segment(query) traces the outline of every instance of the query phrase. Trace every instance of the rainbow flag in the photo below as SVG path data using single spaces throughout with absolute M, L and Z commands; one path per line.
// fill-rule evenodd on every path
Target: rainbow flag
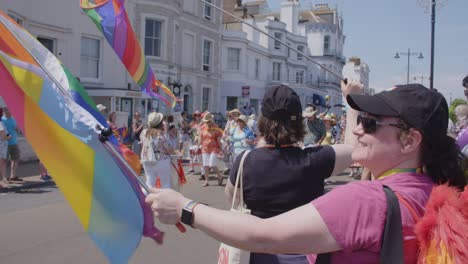
M 44 47 L 31 35 L 0 10 L 0 95 L 9 107 L 19 126 L 42 162 L 53 176 L 54 180 L 71 206 L 85 230 L 111 263 L 127 263 L 137 247 L 143 234 L 162 243 L 162 233 L 155 228 L 151 210 L 144 202 L 144 196 L 137 181 L 118 155 L 126 149 L 120 150 L 115 138 L 111 137 L 112 144 L 103 144 L 98 140 L 99 132 L 95 125 L 107 126 L 105 119 L 96 109 L 95 104 L 72 74 Z
M 80 5 L 82 9 L 94 23 L 103 34 L 108 42 L 120 59 L 134 80 L 140 87 L 141 91 L 152 97 L 158 98 L 172 108 L 180 101 L 166 86 L 157 80 L 151 67 L 147 62 L 141 46 L 137 39 L 135 32 L 133 30 L 124 6 L 125 0 L 80 0 Z

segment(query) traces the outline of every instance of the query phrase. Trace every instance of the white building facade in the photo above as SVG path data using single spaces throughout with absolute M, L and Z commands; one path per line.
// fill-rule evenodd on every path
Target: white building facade
M 369 67 L 366 63 L 362 62 L 360 58 L 356 57 L 351 57 L 343 68 L 343 76 L 346 78 L 358 81 L 362 83 L 363 84 L 364 92 L 365 94 L 372 95 L 374 94 L 374 90 L 369 87 L 369 75 L 370 71 Z
M 147 60 L 155 72 L 156 78 L 171 88 L 178 87 L 178 95 L 184 100 L 182 104 L 178 105 L 176 110 L 186 110 L 190 112 L 196 110 L 207 110 L 215 112 L 218 108 L 220 72 L 220 47 L 221 41 L 220 26 L 222 22 L 222 14 L 199 1 L 189 0 L 126 0 L 126 9 L 135 32 L 143 48 Z M 27 30 L 53 52 L 62 62 L 80 81 L 97 104 L 101 103 L 111 111 L 116 111 L 130 117 L 136 111 L 140 111 L 145 116 L 154 110 L 166 113 L 172 111 L 161 102 L 142 93 L 131 78 L 117 56 L 93 23 L 80 8 L 78 0 L 43 0 L 39 1 L 17 0 L 0 2 L 0 9 L 22 24 Z M 222 5 L 222 0 L 211 0 L 212 4 Z
M 298 1 L 285 1 L 281 3 L 280 14 L 268 12 L 262 14 L 259 10 L 268 10 L 266 1 L 246 2 L 245 4 L 227 10 L 243 16 L 244 21 L 257 27 L 293 48 L 289 48 L 260 32 L 244 24 L 225 20 L 225 27 L 222 38 L 222 59 L 221 102 L 223 110 L 229 110 L 236 107 L 241 108 L 246 104 L 251 104 L 257 111 L 265 90 L 272 86 L 280 84 L 286 84 L 295 90 L 301 98 L 302 105 L 316 105 L 323 111 L 327 110 L 340 114 L 341 110 L 342 99 L 339 80 L 322 69 L 299 53 L 292 49 L 295 49 L 312 58 L 318 63 L 324 65 L 335 72 L 340 73 L 344 64 L 343 50 L 344 38 L 342 31 L 342 22 L 339 18 L 336 11 L 321 7 L 317 10 L 301 11 Z M 325 17 L 324 19 L 313 12 L 317 12 Z M 330 14 L 333 19 L 329 19 Z

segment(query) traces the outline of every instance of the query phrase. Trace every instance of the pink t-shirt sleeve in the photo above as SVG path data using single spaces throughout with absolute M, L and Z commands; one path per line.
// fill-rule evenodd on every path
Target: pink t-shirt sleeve
M 349 253 L 354 251 L 363 250 L 373 252 L 379 252 L 385 219 L 386 209 L 386 200 L 382 184 L 376 181 L 372 182 L 363 181 L 361 182 L 355 182 L 336 188 L 332 191 L 320 197 L 312 202 L 320 214 L 331 233 L 344 252 Z

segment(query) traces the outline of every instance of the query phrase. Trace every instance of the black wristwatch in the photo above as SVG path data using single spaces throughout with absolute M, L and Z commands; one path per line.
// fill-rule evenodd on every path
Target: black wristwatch
M 199 203 L 192 200 L 188 203 L 187 204 L 182 210 L 181 218 L 181 222 L 192 227 L 193 228 L 194 217 L 193 210 L 195 206 L 199 204 Z

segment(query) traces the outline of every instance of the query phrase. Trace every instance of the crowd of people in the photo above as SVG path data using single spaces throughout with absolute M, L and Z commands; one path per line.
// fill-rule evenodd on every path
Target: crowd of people
M 448 135 L 448 104 L 440 93 L 418 84 L 399 85 L 390 90 L 373 95 L 361 95 L 361 85 L 355 82 L 342 83 L 342 92 L 349 106 L 346 116 L 346 123 L 341 125 L 341 135 L 346 135 L 347 142 L 358 142 L 354 144 L 334 144 L 344 140 L 333 138 L 333 128 L 337 122 L 331 114 L 318 115 L 314 108 L 308 107 L 303 111 L 297 94 L 287 86 L 273 87 L 265 94 L 257 123 L 258 131 L 257 138 L 250 139 L 251 132 L 246 131 L 246 118 L 236 109 L 230 112 L 230 119 L 223 134 L 215 133 L 219 152 L 222 136 L 231 143 L 234 160 L 226 188 L 227 198 L 232 199 L 238 171 L 242 168 L 244 206 L 251 211 L 251 215 L 219 210 L 192 200 L 171 189 L 156 189 L 145 199 L 161 222 L 168 224 L 175 224 L 181 221 L 185 224 L 198 229 L 219 241 L 251 252 L 250 263 L 379 263 L 387 257 L 387 248 L 382 246 L 387 239 L 386 231 L 389 214 L 389 195 L 397 195 L 402 249 L 401 259 L 395 263 L 418 263 L 418 245 L 414 229 L 417 219 L 423 215 L 432 190 L 437 186 L 444 184 L 462 192 L 468 182 L 464 172 L 464 157 L 460 150 L 466 149 L 468 144 L 468 131 L 461 118 L 457 124 L 457 141 Z M 356 181 L 336 188 L 324 195 L 324 180 L 331 175 L 339 173 L 355 162 L 365 166 L 374 177 L 374 181 Z M 234 147 L 240 138 L 243 142 L 237 152 Z M 397 258 L 398 254 L 393 252 L 391 256 Z M 468 89 L 468 80 L 463 84 Z
M 156 112 L 149 113 L 145 123 L 139 112 L 134 112 L 130 133 L 130 148 L 141 157 L 147 186 L 156 188 L 146 199 L 161 222 L 169 224 L 183 223 L 198 229 L 222 242 L 250 251 L 250 264 L 273 263 L 378 263 L 382 255 L 388 205 L 385 189 L 390 189 L 405 201 L 401 206 L 401 221 L 405 263 L 417 263 L 417 243 L 414 232 L 415 215 L 422 216 L 434 186 L 445 184 L 463 192 L 467 182 L 465 157 L 468 153 L 468 104 L 455 107 L 456 122 L 450 127 L 447 102 L 440 93 L 417 84 L 399 85 L 390 90 L 373 95 L 362 95 L 362 85 L 356 82 L 342 83 L 342 92 L 349 106 L 340 118 L 328 111 L 321 113 L 313 106 L 302 107 L 299 96 L 289 86 L 281 85 L 270 88 L 265 94 L 258 116 L 252 108 L 233 109 L 225 113 L 227 121 L 223 129 L 216 123 L 213 113 L 196 111 L 190 116 L 184 111 L 177 117 Z M 178 190 L 180 175 L 178 164 L 184 157 L 189 160 L 189 174 L 199 170 L 203 188 L 210 185 L 210 173 L 214 173 L 217 185 L 224 185 L 224 173 L 229 175 L 225 188 L 226 197 L 232 201 L 237 178 L 242 176 L 244 204 L 236 204 L 250 209 L 251 215 L 241 214 L 215 209 L 184 197 Z M 20 152 L 17 143 L 18 128 L 7 107 L 0 110 L 0 188 L 13 181 L 22 181 L 16 175 Z M 354 163 L 366 168 L 374 181 L 354 181 L 325 194 L 324 188 L 327 178 L 342 172 Z M 124 143 L 116 123 L 116 112 L 107 114 L 105 106 L 97 105 L 98 110 L 107 116 L 107 122 L 119 141 Z M 50 178 L 45 167 L 39 164 L 44 181 Z M 462 82 L 468 100 L 468 75 Z M 11 160 L 10 176 L 6 175 L 6 160 Z M 221 171 L 220 160 L 225 163 L 226 171 Z

